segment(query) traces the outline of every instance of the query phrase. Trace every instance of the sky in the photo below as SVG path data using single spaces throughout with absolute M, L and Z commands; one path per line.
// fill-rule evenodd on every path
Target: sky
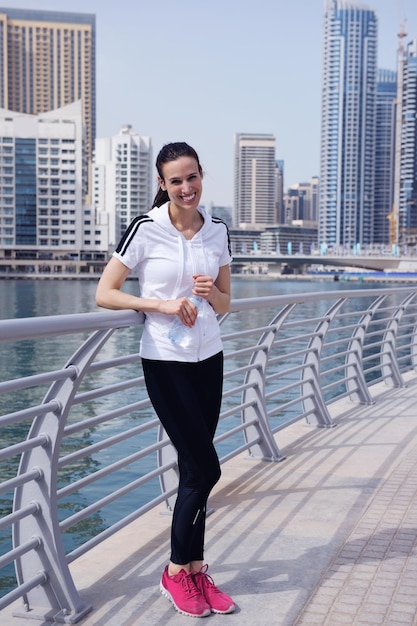
M 276 139 L 276 158 L 284 160 L 284 184 L 286 188 L 295 183 L 308 181 L 319 172 L 323 18 L 324 0 L 70 0 L 0 0 L 3 7 L 92 13 L 96 15 L 97 94 L 97 137 L 116 135 L 122 126 L 130 124 L 137 133 L 152 138 L 154 160 L 163 144 L 173 141 L 187 141 L 197 150 L 204 172 L 203 203 L 229 206 L 233 204 L 234 133 L 272 133 Z M 367 0 L 363 4 L 376 11 L 379 20 L 378 67 L 395 70 L 399 32 L 404 19 L 408 35 L 405 41 L 417 38 L 417 0 Z

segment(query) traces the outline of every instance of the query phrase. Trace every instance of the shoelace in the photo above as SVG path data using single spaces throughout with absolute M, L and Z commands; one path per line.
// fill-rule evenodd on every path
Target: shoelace
M 180 581 L 184 591 L 186 593 L 191 597 L 193 597 L 197 595 L 200 595 L 200 592 L 195 583 L 192 576 L 191 572 L 187 574 L 183 574 Z
M 204 565 L 197 574 L 201 576 L 202 587 L 204 585 L 208 587 L 213 591 L 217 593 L 221 593 L 219 589 L 216 586 L 213 579 L 211 577 L 207 572 L 208 566 Z

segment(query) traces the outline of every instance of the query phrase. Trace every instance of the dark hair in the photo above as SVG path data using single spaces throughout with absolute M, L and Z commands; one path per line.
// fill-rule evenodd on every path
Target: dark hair
M 159 177 L 164 180 L 163 174 L 162 172 L 164 164 L 178 159 L 185 156 L 193 158 L 196 160 L 200 174 L 202 170 L 197 152 L 191 146 L 184 142 L 173 142 L 175 143 L 170 143 L 163 146 L 158 155 L 156 161 L 156 166 Z M 158 190 L 153 201 L 152 208 L 161 206 L 169 201 L 168 193 L 159 186 Z

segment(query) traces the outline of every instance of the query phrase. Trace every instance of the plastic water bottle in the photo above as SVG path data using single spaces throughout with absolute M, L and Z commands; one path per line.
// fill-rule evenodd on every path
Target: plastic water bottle
M 168 337 L 170 341 L 174 344 L 184 348 L 188 347 L 190 343 L 191 339 L 191 328 L 183 324 L 179 317 L 177 315 L 170 326 L 168 333 Z M 198 297 L 193 294 L 187 297 L 190 302 L 195 305 L 198 310 L 200 309 L 202 302 L 202 298 Z

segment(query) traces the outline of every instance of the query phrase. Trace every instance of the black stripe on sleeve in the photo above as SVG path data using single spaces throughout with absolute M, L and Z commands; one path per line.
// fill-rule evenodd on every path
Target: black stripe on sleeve
M 230 257 L 232 257 L 231 246 L 230 236 L 228 227 L 226 223 L 220 218 L 213 216 L 212 217 L 212 222 L 215 223 L 222 224 L 225 226 L 227 235 L 228 249 Z
M 152 218 L 145 214 L 137 217 L 132 220 L 119 243 L 116 249 L 116 252 L 123 256 L 137 232 L 139 227 L 142 223 L 149 222 L 153 222 Z

